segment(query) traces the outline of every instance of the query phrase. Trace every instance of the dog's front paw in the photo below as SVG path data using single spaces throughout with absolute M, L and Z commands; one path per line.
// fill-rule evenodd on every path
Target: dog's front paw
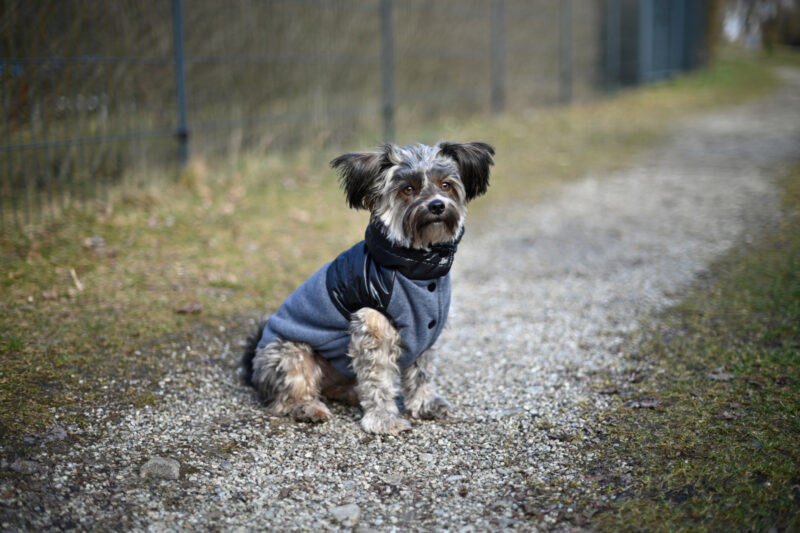
M 413 407 L 409 409 L 409 413 L 413 418 L 428 419 L 440 419 L 448 416 L 452 408 L 451 404 L 447 400 L 442 397 L 434 394 L 430 400 L 422 403 L 417 407 Z
M 290 416 L 297 421 L 319 423 L 329 420 L 332 416 L 328 408 L 321 401 L 310 401 L 308 402 L 301 402 L 294 404 L 289 412 Z
M 364 431 L 368 433 L 381 434 L 396 435 L 401 432 L 411 430 L 411 424 L 405 419 L 393 414 L 385 412 L 366 412 L 361 420 L 361 426 Z

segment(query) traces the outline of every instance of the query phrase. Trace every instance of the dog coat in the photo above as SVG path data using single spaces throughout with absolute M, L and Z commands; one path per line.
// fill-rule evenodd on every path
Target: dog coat
M 278 340 L 283 340 L 308 343 L 318 354 L 329 360 L 338 371 L 349 376 L 355 376 L 347 353 L 350 341 L 349 327 L 352 313 L 367 306 L 384 314 L 401 335 L 403 351 L 397 364 L 405 369 L 434 344 L 443 329 L 449 310 L 451 291 L 449 270 L 461 235 L 452 243 L 434 245 L 428 250 L 419 250 L 395 246 L 387 240 L 379 224 L 374 222 L 366 230 L 365 239 L 323 266 L 291 294 L 267 321 L 258 345 L 258 349 Z

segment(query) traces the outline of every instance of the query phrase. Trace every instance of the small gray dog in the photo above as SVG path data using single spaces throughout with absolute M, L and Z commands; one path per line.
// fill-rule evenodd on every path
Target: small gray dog
M 337 170 L 350 207 L 372 212 L 364 240 L 322 267 L 289 296 L 278 309 L 249 340 L 243 360 L 244 379 L 256 389 L 271 413 L 304 421 L 323 422 L 332 416 L 320 397 L 361 405 L 364 413 L 360 426 L 368 433 L 395 434 L 410 429 L 410 423 L 401 416 L 397 403 L 398 381 L 402 384 L 404 408 L 412 418 L 440 418 L 446 416 L 451 405 L 434 391 L 431 348 L 444 327 L 450 305 L 450 267 L 463 232 L 468 202 L 487 191 L 494 150 L 489 144 L 443 142 L 434 146 L 385 144 L 379 151 L 341 155 L 330 163 Z

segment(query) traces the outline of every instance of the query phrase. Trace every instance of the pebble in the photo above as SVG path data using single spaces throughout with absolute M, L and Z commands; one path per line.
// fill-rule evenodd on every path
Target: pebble
M 39 463 L 34 461 L 18 459 L 11 463 L 9 466 L 10 469 L 16 472 L 24 474 L 33 474 L 43 472 L 45 469 L 45 467 Z
M 64 440 L 67 436 L 67 431 L 60 424 L 55 424 L 49 431 L 39 434 L 29 435 L 23 438 L 23 440 L 26 444 L 37 445 L 46 444 L 57 441 Z
M 333 519 L 339 523 L 347 526 L 351 526 L 357 523 L 361 515 L 361 511 L 358 505 L 351 503 L 329 509 Z
M 63 440 L 67 437 L 67 431 L 60 425 L 56 424 L 45 434 L 42 437 L 42 443 L 48 443 Z
M 155 456 L 148 460 L 142 467 L 140 473 L 141 477 L 153 477 L 165 479 L 171 479 L 175 480 L 179 478 L 180 468 L 180 463 L 176 460 L 169 458 Z

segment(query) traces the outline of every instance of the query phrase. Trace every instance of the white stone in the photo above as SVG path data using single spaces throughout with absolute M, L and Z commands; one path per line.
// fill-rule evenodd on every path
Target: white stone
M 180 463 L 176 460 L 168 458 L 158 457 L 153 457 L 144 464 L 141 469 L 140 474 L 143 477 L 154 477 L 166 479 L 179 479 Z

